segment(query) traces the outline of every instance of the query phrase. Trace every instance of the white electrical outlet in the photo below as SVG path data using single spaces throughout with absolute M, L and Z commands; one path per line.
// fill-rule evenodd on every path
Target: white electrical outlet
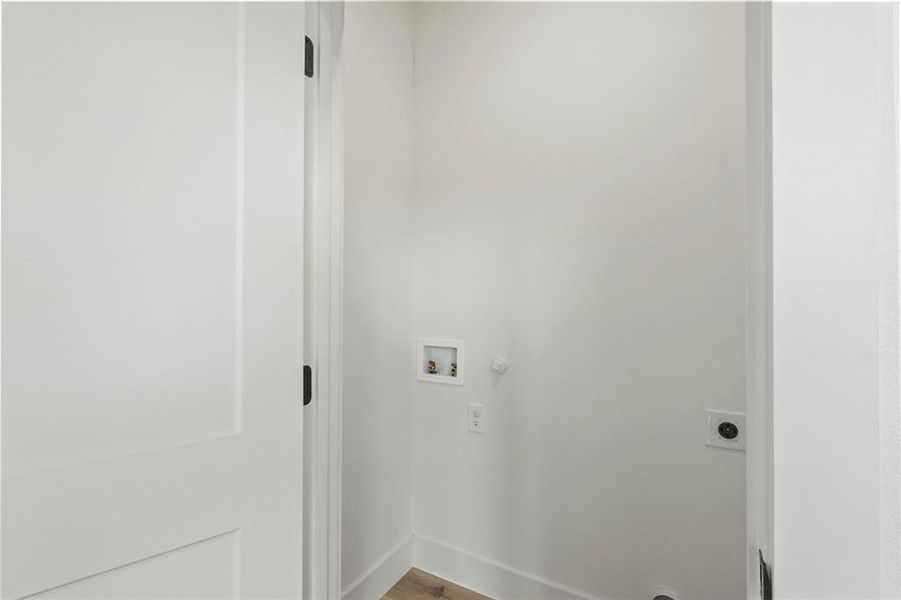
M 485 409 L 484 405 L 472 403 L 468 405 L 468 430 L 471 432 L 484 433 L 485 415 Z
M 746 419 L 744 413 L 708 409 L 706 413 L 707 421 L 707 446 L 729 449 L 744 452 L 746 448 Z

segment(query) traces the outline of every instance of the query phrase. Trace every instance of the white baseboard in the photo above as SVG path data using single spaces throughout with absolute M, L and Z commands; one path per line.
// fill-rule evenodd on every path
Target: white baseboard
M 412 536 L 402 540 L 396 545 L 380 560 L 369 569 L 359 578 L 345 589 L 342 595 L 342 600 L 379 600 L 399 580 L 405 575 L 413 565 Z
M 412 535 L 397 544 L 359 578 L 344 590 L 342 600 L 378 600 L 414 566 L 427 572 L 498 600 L 600 600 L 590 595 L 498 563 L 444 543 L 417 535 Z
M 502 600 L 599 600 L 587 594 L 498 563 L 437 541 L 414 534 L 413 539 L 413 565 L 425 571 L 493 598 Z

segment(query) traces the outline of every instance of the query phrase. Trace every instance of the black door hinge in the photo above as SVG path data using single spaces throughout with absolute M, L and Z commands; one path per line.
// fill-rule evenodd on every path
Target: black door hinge
M 313 43 L 309 37 L 305 36 L 305 53 L 304 68 L 306 77 L 312 78 L 314 74 L 314 47 Z
M 310 366 L 304 364 L 303 371 L 303 405 L 305 406 L 311 402 L 312 396 L 312 370 Z
M 758 550 L 759 558 L 760 593 L 761 600 L 772 600 L 772 587 L 771 576 L 767 565 L 763 558 L 762 551 Z

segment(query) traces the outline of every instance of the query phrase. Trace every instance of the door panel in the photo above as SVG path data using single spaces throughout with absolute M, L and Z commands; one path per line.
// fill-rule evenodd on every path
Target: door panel
M 69 462 L 72 457 L 99 458 L 234 431 L 240 377 L 238 324 L 241 222 L 237 217 L 242 201 L 238 177 L 240 91 L 237 7 L 225 5 L 190 7 L 89 7 L 73 4 L 38 7 L 10 5 L 5 8 L 4 57 L 4 249 L 11 253 L 3 265 L 4 303 L 3 341 L 12 351 L 4 354 L 4 416 L 18 425 L 4 430 L 3 463 L 6 473 Z
M 303 180 L 303 72 L 304 9 L 303 4 L 72 4 L 7 4 L 3 6 L 2 451 L 3 597 L 18 597 L 45 592 L 53 597 L 221 597 L 224 589 L 249 598 L 301 595 Z
M 204 598 L 237 598 L 240 587 L 240 574 L 237 563 L 240 540 L 240 532 L 231 532 L 109 571 L 39 594 L 33 598 L 46 599 L 81 598 L 95 600 L 141 598 L 137 591 L 153 588 L 160 597 L 200 599 Z

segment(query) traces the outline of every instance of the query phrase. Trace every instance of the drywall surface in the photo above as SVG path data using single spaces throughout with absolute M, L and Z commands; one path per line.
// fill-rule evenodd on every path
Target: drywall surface
M 897 246 L 896 64 L 895 13 L 890 4 L 776 4 L 774 8 L 773 44 L 774 476 L 774 581 L 776 598 L 857 598 L 900 597 L 898 553 Z
M 412 144 L 412 6 L 407 3 L 350 3 L 346 5 L 344 62 L 345 148 L 345 222 L 343 470 L 343 587 L 348 589 L 412 532 L 410 449 L 413 344 L 411 340 L 411 256 L 413 151 Z
M 745 597 L 745 455 L 705 447 L 705 407 L 744 410 L 745 222 L 744 6 L 732 3 L 415 3 L 415 79 L 414 336 L 465 340 L 465 386 L 414 382 L 413 409 L 414 533 L 430 540 L 583 594 L 601 598 L 647 598 L 660 585 L 684 599 Z M 466 405 L 485 404 L 485 435 L 467 432 Z M 508 357 L 510 370 L 500 378 L 488 371 L 494 353 Z

